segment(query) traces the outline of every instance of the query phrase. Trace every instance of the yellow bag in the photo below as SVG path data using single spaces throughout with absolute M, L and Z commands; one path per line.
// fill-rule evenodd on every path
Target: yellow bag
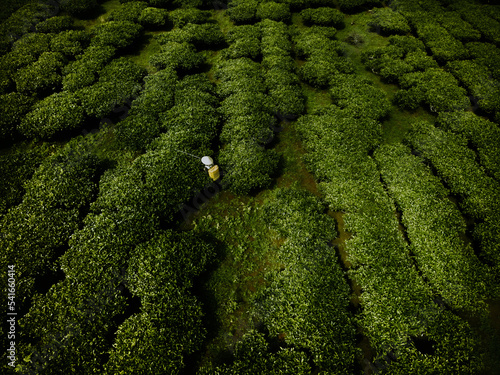
M 210 178 L 214 181 L 216 181 L 220 176 L 219 167 L 216 165 L 215 165 L 208 170 L 208 171 Z

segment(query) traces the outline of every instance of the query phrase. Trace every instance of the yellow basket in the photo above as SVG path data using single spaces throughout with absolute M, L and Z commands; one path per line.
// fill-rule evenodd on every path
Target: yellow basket
M 208 171 L 210 178 L 214 181 L 218 180 L 220 176 L 219 167 L 216 165 L 215 165 L 208 170 Z

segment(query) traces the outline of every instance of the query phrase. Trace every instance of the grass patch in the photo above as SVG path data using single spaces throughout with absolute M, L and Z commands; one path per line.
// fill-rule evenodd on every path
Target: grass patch
M 193 221 L 194 231 L 213 233 L 218 241 L 224 243 L 226 247 L 224 256 L 219 265 L 212 272 L 208 281 L 205 285 L 206 290 L 203 294 L 212 296 L 213 301 L 208 301 L 215 316 L 209 318 L 217 320 L 214 327 L 209 327 L 208 342 L 201 360 L 202 363 L 218 363 L 222 357 L 233 349 L 235 343 L 250 329 L 254 328 L 257 323 L 253 318 L 253 299 L 257 292 L 266 285 L 265 274 L 277 267 L 273 258 L 273 251 L 274 245 L 270 232 L 264 224 L 261 208 L 262 200 L 248 197 L 239 197 L 227 192 L 222 192 L 210 200 Z
M 382 140 L 383 143 L 392 143 L 401 142 L 406 134 L 410 129 L 413 123 L 419 121 L 428 121 L 433 123 L 435 120 L 435 116 L 428 112 L 428 111 L 421 107 L 414 111 L 403 110 L 394 106 L 394 108 L 390 113 L 388 118 L 382 122 L 382 127 L 383 131 Z
M 312 87 L 302 82 L 301 81 L 302 90 L 306 98 L 306 109 L 309 114 L 332 103 L 331 97 L 327 90 L 319 90 Z
M 155 54 L 160 52 L 161 46 L 154 37 L 157 34 L 161 33 L 161 31 L 146 31 L 140 36 L 139 47 L 136 52 L 126 56 L 128 57 L 137 64 L 147 69 L 149 74 L 154 73 L 157 69 L 150 64 L 149 61 L 150 57 Z
M 227 16 L 226 11 L 224 10 L 213 10 L 212 15 L 209 19 L 215 20 L 219 26 L 222 32 L 225 34 L 235 26 L 233 22 Z

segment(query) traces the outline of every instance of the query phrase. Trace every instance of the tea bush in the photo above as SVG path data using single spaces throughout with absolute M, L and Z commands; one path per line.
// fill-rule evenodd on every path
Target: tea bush
M 35 101 L 33 97 L 16 92 L 12 92 L 4 95 L 0 95 L 0 134 L 3 139 L 11 139 L 18 134 L 17 128 L 23 118 L 30 110 Z
M 158 69 L 163 69 L 169 67 L 174 69 L 185 70 L 183 71 L 191 70 L 200 66 L 204 62 L 204 58 L 198 53 L 192 44 L 186 43 L 169 42 L 162 45 L 160 53 L 151 56 L 149 61 L 151 65 Z
M 278 3 L 271 1 L 267 2 L 261 3 L 257 6 L 256 13 L 256 17 L 260 19 L 268 19 L 276 21 L 279 21 L 287 23 L 291 20 L 291 13 L 288 4 Z
M 333 26 L 337 28 L 343 28 L 344 24 L 344 14 L 338 10 L 333 8 L 323 7 L 313 9 L 305 9 L 300 12 L 300 14 L 306 24 L 312 25 L 311 24 L 323 26 Z
M 143 1 L 132 1 L 121 4 L 121 6 L 111 11 L 106 20 L 113 21 L 120 21 L 135 22 L 137 23 L 142 11 L 148 6 L 148 3 Z
M 58 52 L 44 52 L 37 61 L 19 70 L 14 77 L 14 80 L 16 84 L 17 91 L 24 93 L 37 93 L 39 94 L 50 93 L 58 90 L 62 83 L 62 78 L 61 71 L 66 63 L 65 56 Z
M 28 138 L 43 139 L 48 139 L 52 137 L 57 133 L 67 130 L 71 130 L 79 127 L 84 122 L 84 111 L 77 96 L 73 93 L 69 92 L 62 92 L 53 94 L 47 97 L 33 106 L 32 111 L 27 114 L 22 120 L 19 126 L 19 131 Z
M 167 10 L 163 9 L 148 7 L 141 11 L 138 21 L 141 25 L 148 27 L 161 28 L 159 27 L 165 26 L 168 20 L 168 16 L 169 14 Z
M 142 26 L 132 22 L 126 21 L 110 21 L 104 23 L 98 24 L 92 27 L 90 31 L 92 35 L 91 46 L 112 46 L 118 49 L 122 49 L 132 44 L 138 37 L 143 30 Z
M 73 28 L 74 21 L 72 17 L 68 16 L 55 16 L 47 19 L 37 24 L 36 27 L 37 32 L 42 33 L 58 33 L 62 31 L 68 30 Z
M 53 37 L 50 43 L 51 50 L 55 52 L 59 52 L 69 57 L 77 55 L 83 53 L 85 48 L 87 47 L 90 39 L 89 35 L 85 31 L 79 30 L 66 30 L 68 31 L 63 31 Z

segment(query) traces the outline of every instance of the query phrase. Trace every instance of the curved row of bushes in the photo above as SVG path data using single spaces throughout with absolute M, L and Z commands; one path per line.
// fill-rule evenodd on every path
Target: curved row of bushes
M 432 163 L 438 174 L 448 185 L 452 193 L 460 197 L 460 207 L 464 213 L 475 220 L 474 237 L 479 240 L 484 257 L 498 268 L 498 242 L 492 239 L 499 233 L 500 205 L 500 189 L 496 180 L 489 176 L 477 162 L 475 153 L 467 147 L 467 139 L 460 134 L 454 134 L 448 131 L 436 128 L 428 123 L 418 123 L 406 139 L 414 150 Z
M 221 167 L 228 173 L 224 178 L 231 190 L 239 194 L 245 194 L 257 188 L 267 187 L 272 181 L 271 177 L 277 169 L 279 157 L 276 152 L 264 147 L 273 139 L 273 132 L 270 127 L 277 121 L 271 113 L 260 64 L 251 60 L 249 56 L 254 58 L 261 54 L 261 30 L 259 26 L 249 25 L 243 25 L 234 27 L 225 37 L 229 45 L 228 49 L 222 51 L 222 60 L 215 68 L 214 77 L 219 80 L 218 89 L 222 99 L 220 110 L 224 119 L 224 123 L 221 134 L 221 139 L 225 144 L 219 155 Z
M 441 128 L 462 135 L 467 138 L 475 149 L 479 157 L 479 162 L 485 169 L 489 175 L 500 181 L 500 130 L 498 125 L 472 113 L 474 112 L 462 111 L 448 112 L 439 113 L 437 120 L 437 125 Z
M 405 374 L 409 372 L 429 373 L 435 371 L 451 374 L 466 369 L 472 374 L 482 367 L 479 339 L 468 324 L 437 303 L 439 299 L 420 275 L 409 255 L 409 249 L 399 229 L 394 202 L 385 191 L 376 163 L 369 155 L 379 144 L 382 131 L 381 125 L 376 119 L 380 114 L 376 111 L 367 111 L 366 117 L 355 118 L 349 108 L 349 82 L 356 82 L 356 77 L 348 78 L 333 74 L 329 81 L 334 92 L 339 90 L 335 86 L 335 81 L 346 80 L 345 95 L 345 104 L 337 99 L 344 109 L 332 105 L 319 110 L 314 114 L 304 116 L 297 121 L 297 129 L 301 135 L 307 151 L 305 159 L 309 168 L 320 182 L 319 187 L 332 210 L 345 212 L 344 218 L 345 228 L 352 236 L 345 245 L 351 267 L 350 273 L 362 289 L 360 299 L 362 310 L 358 320 L 376 354 L 371 369 L 377 371 L 386 370 L 394 374 Z M 432 353 L 426 352 L 418 343 L 419 339 L 433 343 Z M 369 106 L 372 97 L 360 96 L 358 107 Z M 470 340 L 466 343 L 461 341 L 465 334 Z
M 464 61 L 456 61 L 450 62 L 446 65 L 446 69 L 452 73 L 468 90 L 471 95 L 477 99 L 477 104 L 480 109 L 490 114 L 494 114 L 496 119 L 500 119 L 500 81 L 493 79 L 492 75 L 489 69 L 470 60 Z
M 342 43 L 332 40 L 335 34 L 335 29 L 322 26 L 313 26 L 304 31 L 297 34 L 295 38 L 295 52 L 299 58 L 306 58 L 306 62 L 299 68 L 299 75 L 303 81 L 314 87 L 321 88 L 327 88 L 333 76 L 338 73 L 344 73 L 348 74 L 354 71 L 352 63 L 343 56 L 344 50 Z
M 348 259 L 352 266 L 351 275 L 362 288 L 360 299 L 363 310 L 358 320 L 376 353 L 373 366 L 376 370 L 386 369 L 395 374 L 404 374 L 415 369 L 423 373 L 435 371 L 451 374 L 468 368 L 471 375 L 482 366 L 479 349 L 479 339 L 465 322 L 437 304 L 437 298 L 419 274 L 409 255 L 409 250 L 398 227 L 394 203 L 384 190 L 376 164 L 367 154 L 377 145 L 381 130 L 379 123 L 366 118 L 356 119 L 345 116 L 338 108 L 329 108 L 315 115 L 304 116 L 297 122 L 298 128 L 304 138 L 309 165 L 316 178 L 320 180 L 320 188 L 332 210 L 344 211 L 345 228 L 353 237 L 345 242 Z M 432 341 L 434 349 L 431 356 L 415 344 L 418 339 Z M 467 344 L 460 341 L 464 335 L 470 338 Z
M 478 311 L 485 308 L 484 300 L 491 291 L 492 285 L 488 270 L 477 258 L 470 244 L 466 244 L 462 239 L 465 235 L 466 223 L 457 207 L 447 197 L 449 193 L 422 159 L 412 154 L 408 147 L 399 144 L 382 146 L 375 151 L 374 157 L 380 168 L 382 178 L 389 191 L 402 213 L 402 222 L 405 226 L 412 251 L 415 255 L 419 268 L 437 293 L 441 295 L 446 303 L 456 309 L 464 311 Z
M 262 31 L 262 39 L 261 43 L 262 57 L 262 65 L 264 69 L 264 80 L 270 100 L 270 110 L 281 118 L 294 119 L 305 112 L 304 97 L 300 86 L 298 77 L 295 73 L 295 63 L 291 57 L 292 45 L 287 27 L 285 24 L 269 20 L 265 20 L 260 23 Z
M 345 279 L 334 248 L 329 243 L 336 235 L 333 220 L 324 214 L 325 206 L 310 193 L 293 188 L 276 190 L 264 208 L 266 224 L 285 240 L 277 251 L 277 260 L 285 267 L 268 275 L 270 282 L 257 299 L 258 309 L 271 336 L 276 337 L 282 334 L 285 345 L 297 348 L 306 348 L 311 351 L 312 361 L 323 371 L 334 374 L 353 373 L 358 350 L 354 340 L 356 331 L 349 307 L 350 288 Z

